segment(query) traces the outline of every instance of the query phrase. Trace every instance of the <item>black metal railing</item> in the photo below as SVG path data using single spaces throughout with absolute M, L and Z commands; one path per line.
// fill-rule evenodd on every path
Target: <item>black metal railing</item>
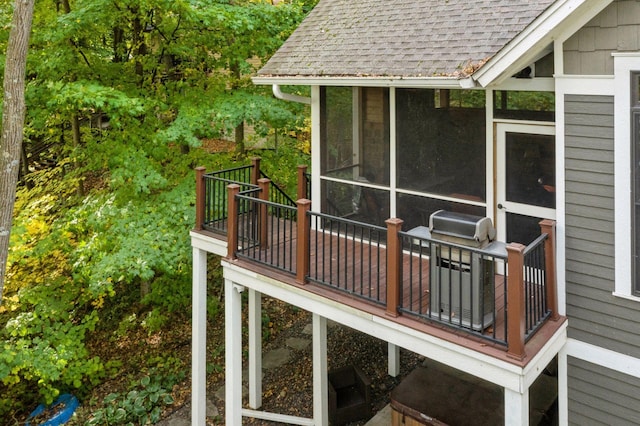
M 498 275 L 498 271 L 507 271 L 507 254 L 500 255 L 482 250 L 400 232 L 407 259 L 403 270 L 404 282 L 401 291 L 399 311 L 450 326 L 482 337 L 502 345 L 506 345 L 507 320 L 505 307 L 506 295 L 506 287 L 504 283 L 504 275 Z
M 260 189 L 252 189 L 236 196 L 235 200 L 238 204 L 238 210 L 246 213 L 238 215 L 238 247 L 235 255 L 284 271 L 295 274 L 295 264 L 296 248 L 295 243 L 297 230 L 295 221 L 290 219 L 296 217 L 296 207 L 289 206 L 268 201 L 257 198 Z
M 249 188 L 258 188 L 257 184 L 252 184 L 254 169 L 254 165 L 249 165 L 208 173 L 204 175 L 205 189 L 205 200 L 204 215 L 202 227 L 206 230 L 222 234 L 226 234 L 227 230 L 228 216 L 228 199 L 227 186 L 231 184 L 237 184 L 241 186 L 241 192 L 245 191 Z M 276 204 L 294 207 L 296 206 L 295 201 L 278 186 L 272 183 L 269 186 L 269 200 Z M 261 171 L 259 175 L 263 178 L 270 179 L 268 175 Z M 295 221 L 295 214 L 287 217 Z M 239 214 L 244 214 L 244 211 L 239 211 Z M 287 214 L 291 214 L 288 209 Z
M 525 317 L 525 331 L 526 341 L 530 338 L 551 314 L 551 312 L 547 305 L 546 265 L 545 262 L 545 242 L 548 237 L 548 234 L 543 234 L 530 244 L 526 248 L 524 252 L 524 271 Z
M 252 166 L 243 166 L 230 169 L 223 170 L 205 174 L 203 178 L 205 183 L 205 204 L 203 228 L 210 231 L 225 234 L 227 229 L 228 209 L 228 205 L 227 186 L 231 184 L 249 185 L 251 178 Z M 247 189 L 241 187 L 241 191 Z
M 286 193 L 277 185 L 271 182 L 269 193 L 269 200 L 275 203 L 288 206 L 295 207 L 296 205 L 295 200 Z M 261 178 L 265 178 L 271 180 L 271 178 L 261 170 L 260 173 Z
M 310 225 L 313 230 L 310 237 L 310 252 L 315 253 L 315 259 L 310 263 L 308 280 L 351 294 L 378 304 L 384 304 L 386 299 L 386 277 L 387 263 L 385 246 L 386 240 L 386 228 L 319 213 L 310 212 Z
M 304 178 L 305 190 L 306 198 L 310 200 L 312 199 L 312 188 L 311 173 L 304 173 Z

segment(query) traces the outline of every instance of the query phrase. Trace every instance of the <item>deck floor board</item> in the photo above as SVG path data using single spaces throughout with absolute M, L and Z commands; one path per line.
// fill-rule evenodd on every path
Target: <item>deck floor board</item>
M 380 306 L 386 306 L 387 299 L 386 288 L 387 277 L 386 264 L 386 247 L 382 244 L 371 244 L 367 241 L 325 231 L 314 231 L 310 240 L 310 272 L 309 279 L 334 291 L 350 294 Z M 402 258 L 403 277 L 401 295 L 401 309 L 410 315 L 414 315 L 425 322 L 431 314 L 430 297 L 429 256 L 404 252 Z M 295 231 L 286 220 L 271 221 L 270 227 L 276 231 L 268 234 L 266 247 L 260 247 L 257 241 L 250 241 L 245 238 L 241 245 L 245 244 L 246 249 L 240 250 L 250 258 L 286 271 L 297 271 L 297 240 Z M 483 332 L 484 336 L 503 342 L 506 336 L 504 310 L 504 276 L 495 275 L 495 300 L 496 314 L 495 323 L 486 327 Z M 451 321 L 455 323 L 456 319 L 453 315 Z M 434 319 L 438 320 L 438 316 L 434 313 Z

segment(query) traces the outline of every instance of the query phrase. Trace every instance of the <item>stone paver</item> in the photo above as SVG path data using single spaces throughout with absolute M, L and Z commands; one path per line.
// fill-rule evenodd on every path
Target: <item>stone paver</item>
M 296 350 L 305 350 L 310 346 L 312 342 L 308 339 L 300 338 L 293 337 L 286 340 L 285 344 L 289 347 Z
M 290 349 L 284 348 L 279 348 L 268 352 L 263 356 L 262 365 L 263 369 L 273 369 L 281 366 L 285 364 L 291 360 L 292 353 Z

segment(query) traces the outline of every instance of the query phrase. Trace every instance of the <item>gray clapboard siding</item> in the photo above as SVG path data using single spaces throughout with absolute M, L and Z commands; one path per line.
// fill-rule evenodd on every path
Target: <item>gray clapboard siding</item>
M 569 371 L 569 407 L 571 412 L 570 423 L 577 425 L 592 425 L 596 424 L 613 425 L 635 425 L 640 424 L 640 401 L 637 390 L 640 386 L 640 380 L 626 375 L 570 357 L 568 361 Z
M 565 96 L 565 166 L 566 256 L 565 260 L 567 315 L 569 319 L 568 333 L 570 337 L 625 354 L 640 357 L 640 304 L 613 296 L 615 284 L 614 185 L 614 113 L 613 96 Z M 629 425 L 640 424 L 640 380 L 575 359 L 570 358 L 569 373 L 569 416 L 571 425 Z
M 594 208 L 589 209 L 585 209 L 584 206 L 578 206 L 570 204 L 565 205 L 567 216 L 570 216 L 575 223 L 575 218 L 588 218 L 605 221 L 612 223 L 611 218 L 611 212 L 610 210 Z
M 640 338 L 634 338 L 630 333 L 637 332 L 640 321 L 640 307 L 636 303 L 613 296 L 615 274 L 614 203 L 614 165 L 612 161 L 614 143 L 613 96 L 567 96 L 565 117 L 566 211 L 566 261 L 567 307 L 570 335 L 579 335 L 587 342 L 607 348 L 620 348 L 622 352 L 640 356 Z

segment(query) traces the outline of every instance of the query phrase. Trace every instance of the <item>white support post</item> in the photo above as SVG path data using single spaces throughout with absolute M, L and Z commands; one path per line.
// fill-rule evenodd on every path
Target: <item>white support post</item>
M 241 426 L 242 422 L 242 306 L 241 293 L 243 288 L 234 284 L 231 280 L 225 279 L 225 400 L 225 425 Z
M 261 306 L 261 293 L 250 288 L 249 293 L 249 348 L 249 407 L 256 410 L 262 406 L 262 329 Z
M 192 293 L 192 407 L 191 412 L 192 424 L 205 424 L 206 420 L 206 340 L 207 318 L 206 306 L 207 292 L 207 251 L 193 247 Z
M 558 353 L 558 414 L 559 424 L 564 425 L 568 424 L 568 360 L 566 346 Z
M 397 377 L 400 373 L 400 347 L 391 343 L 388 343 L 388 374 L 392 377 Z
M 527 389 L 522 393 L 516 392 L 505 387 L 504 392 L 505 420 L 505 425 L 510 425 L 529 426 L 529 390 Z
M 313 315 L 313 408 L 314 424 L 318 426 L 328 426 L 328 392 L 327 359 L 327 319 L 315 313 Z

